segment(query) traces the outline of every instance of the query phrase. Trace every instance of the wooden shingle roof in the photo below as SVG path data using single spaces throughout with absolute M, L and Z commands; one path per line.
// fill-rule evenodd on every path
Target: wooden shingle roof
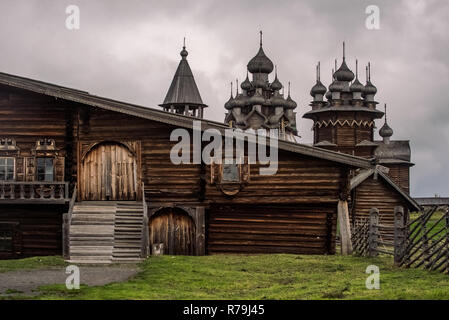
M 9 86 L 57 98 L 107 110 L 126 114 L 137 117 L 164 123 L 189 129 L 193 129 L 193 121 L 199 121 L 199 119 L 192 117 L 137 105 L 92 95 L 87 92 L 60 86 L 54 84 L 17 76 L 0 72 L 0 84 Z M 373 160 L 363 158 L 324 149 L 294 142 L 279 139 L 278 144 L 279 149 L 301 154 L 307 156 L 319 158 L 354 167 L 367 169 L 373 167 Z M 201 119 L 201 128 L 203 131 L 210 128 L 219 130 L 223 134 L 229 127 L 223 123 Z

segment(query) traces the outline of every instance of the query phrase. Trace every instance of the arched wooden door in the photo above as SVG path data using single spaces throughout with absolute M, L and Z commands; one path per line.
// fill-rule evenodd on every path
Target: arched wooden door
M 155 244 L 164 243 L 164 254 L 177 255 L 195 255 L 195 225 L 191 217 L 187 213 L 180 209 L 172 208 L 168 208 L 160 211 L 151 218 L 149 222 L 149 227 L 150 249 Z
M 134 156 L 125 146 L 115 143 L 103 143 L 96 146 L 87 153 L 82 162 L 81 185 L 82 185 L 81 192 L 83 200 L 89 200 L 93 201 L 104 200 L 136 200 L 136 161 Z

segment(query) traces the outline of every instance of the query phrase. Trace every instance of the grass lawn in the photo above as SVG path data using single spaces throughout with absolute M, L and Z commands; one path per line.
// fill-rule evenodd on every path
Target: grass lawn
M 111 284 L 100 287 L 81 286 L 80 290 L 69 291 L 62 285 L 53 285 L 40 288 L 41 294 L 34 299 L 246 299 L 449 299 L 449 275 L 414 269 L 400 269 L 393 266 L 391 257 L 367 258 L 348 256 L 313 256 L 277 254 L 279 255 L 220 255 L 200 257 L 178 256 L 165 256 L 149 258 L 141 264 L 142 272 L 127 282 Z M 368 276 L 365 272 L 367 265 L 376 264 L 380 269 L 381 290 L 366 290 L 365 281 Z M 60 261 L 56 260 L 59 266 Z
M 43 268 L 56 267 L 68 265 L 63 259 L 62 257 L 56 256 L 49 256 L 47 257 L 35 257 L 16 260 L 0 260 L 0 272 L 5 272 L 18 270 L 29 269 L 36 269 Z

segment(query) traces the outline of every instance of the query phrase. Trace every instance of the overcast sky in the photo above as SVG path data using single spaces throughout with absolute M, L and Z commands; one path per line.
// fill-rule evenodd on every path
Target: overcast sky
M 226 1 L 204 0 L 200 1 L 100 0 L 0 0 L 0 71 L 85 90 L 91 93 L 156 108 L 163 100 L 179 61 L 183 36 L 187 37 L 188 59 L 204 102 L 210 106 L 205 113 L 206 118 L 219 121 L 224 119 L 224 104 L 229 97 L 229 82 L 245 78 L 247 62 L 258 52 L 259 30 L 264 30 L 264 51 L 278 67 L 279 80 L 286 85 L 289 80 L 292 84 L 292 97 L 298 102 L 297 119 L 302 143 L 312 143 L 311 120 L 302 119 L 302 115 L 310 109 L 308 105 L 311 99 L 309 92 L 315 81 L 315 63 L 321 60 L 322 82 L 329 86 L 334 57 L 341 61 L 341 42 L 346 41 L 348 65 L 355 71 L 355 58 L 359 59 L 360 70 L 370 60 L 372 65 L 372 81 L 378 88 L 377 101 L 388 104 L 389 125 L 395 130 L 392 139 L 411 139 L 412 161 L 417 165 L 411 169 L 411 193 L 415 196 L 448 196 L 449 170 L 449 105 L 448 101 L 449 76 L 449 0 L 366 1 L 362 0 L 258 1 Z M 365 7 L 376 4 L 380 10 L 380 30 L 367 30 Z M 68 5 L 77 5 L 80 9 L 80 30 L 68 30 L 65 23 L 67 16 L 65 10 Z M 381 127 L 383 120 L 377 120 L 377 128 Z

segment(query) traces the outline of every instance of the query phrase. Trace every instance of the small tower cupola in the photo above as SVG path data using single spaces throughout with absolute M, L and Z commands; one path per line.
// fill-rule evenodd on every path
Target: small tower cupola
M 383 138 L 383 142 L 386 144 L 389 144 L 390 140 L 390 138 L 393 134 L 393 130 L 387 123 L 387 110 L 386 112 L 387 107 L 385 103 L 384 107 L 385 109 L 385 120 L 384 124 L 379 131 L 379 135 Z
M 366 68 L 366 76 L 367 80 L 366 81 L 366 85 L 364 86 L 363 95 L 365 99 L 366 102 L 372 103 L 376 102 L 374 100 L 374 96 L 375 96 L 377 92 L 377 88 L 372 84 L 371 79 L 371 66 L 369 62 L 368 65 Z
M 322 102 L 324 96 L 327 91 L 326 87 L 323 84 L 320 80 L 320 63 L 319 61 L 316 67 L 316 83 L 312 88 L 310 92 L 310 94 L 313 98 L 314 100 L 312 101 L 317 102 Z
M 159 105 L 163 108 L 164 111 L 176 113 L 194 117 L 203 118 L 203 111 L 207 106 L 202 100 L 192 72 L 187 60 L 188 52 L 185 45 L 185 37 L 184 39 L 183 47 L 180 53 L 181 59 L 173 79 L 163 103 Z
M 353 96 L 353 100 L 361 100 L 362 98 L 362 93 L 364 89 L 364 85 L 358 80 L 358 60 L 356 60 L 356 76 L 354 81 L 350 86 L 350 91 L 352 92 Z
M 282 83 L 279 80 L 277 74 L 277 67 L 275 67 L 275 78 L 270 87 L 273 91 L 278 91 L 282 89 L 283 87 Z
M 341 81 L 337 80 L 336 76 L 336 72 L 333 72 L 333 81 L 329 86 L 329 90 L 331 93 L 331 97 L 332 103 L 337 102 L 341 97 L 341 92 L 345 89 L 344 85 Z M 337 61 L 335 58 L 335 68 L 337 65 Z
M 274 67 L 273 63 L 265 54 L 263 50 L 263 40 L 262 35 L 263 37 L 262 31 L 260 31 L 260 47 L 258 53 L 251 59 L 247 65 L 247 68 L 250 73 L 255 74 L 263 74 L 267 76 L 273 71 Z
M 348 83 L 352 81 L 354 78 L 354 74 L 349 68 L 346 63 L 345 50 L 345 42 L 343 42 L 343 60 L 341 65 L 336 71 L 334 77 L 335 75 L 336 80 L 341 82 L 345 85 L 345 89 L 349 88 L 348 87 Z

